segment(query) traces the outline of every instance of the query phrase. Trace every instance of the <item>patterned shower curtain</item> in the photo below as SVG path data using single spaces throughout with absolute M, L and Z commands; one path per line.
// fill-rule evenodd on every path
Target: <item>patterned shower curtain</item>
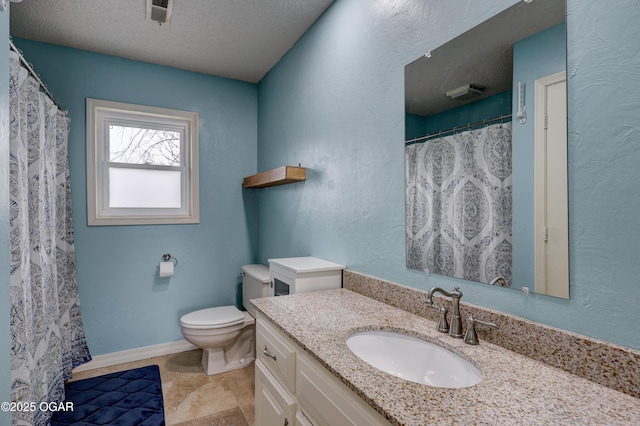
M 503 277 L 507 286 L 511 287 L 512 241 L 512 216 L 511 123 L 503 123 L 463 132 L 417 144 L 407 145 L 405 149 L 406 213 L 406 255 L 408 268 L 479 282 L 491 282 L 494 278 Z
M 69 120 L 44 93 L 40 92 L 39 84 L 20 63 L 19 56 L 11 50 L 10 55 L 10 237 L 11 395 L 13 401 L 35 403 L 36 411 L 13 412 L 13 425 L 45 425 L 50 421 L 51 412 L 38 410 L 42 402 L 59 402 L 64 400 L 64 384 L 71 376 L 72 368 L 90 360 L 81 321 L 76 271 L 67 150 Z

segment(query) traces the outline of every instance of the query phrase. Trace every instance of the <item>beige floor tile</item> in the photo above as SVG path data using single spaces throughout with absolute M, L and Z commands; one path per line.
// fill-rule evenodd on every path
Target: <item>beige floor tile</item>
M 154 358 L 150 358 L 145 360 L 130 362 L 107 367 L 84 371 L 78 373 L 74 373 L 70 381 L 74 381 L 103 375 L 121 371 L 143 367 L 145 366 L 157 364 L 156 362 L 153 362 Z
M 228 410 L 202 418 L 186 421 L 188 422 L 179 423 L 174 426 L 249 426 L 249 424 L 243 415 L 242 411 L 237 407 L 232 409 Z
M 206 376 L 203 372 L 202 377 L 188 377 L 184 380 L 176 379 L 169 384 L 166 389 L 165 408 L 165 414 L 168 423 L 178 422 L 209 415 L 230 409 L 239 406 L 238 402 L 228 385 L 222 376 L 218 375 L 214 376 Z
M 160 370 L 164 402 L 165 417 L 167 425 L 206 425 L 253 426 L 255 422 L 254 395 L 254 365 L 218 375 L 207 376 L 201 366 L 201 349 L 180 353 L 75 373 L 72 380 L 78 380 L 149 365 L 158 365 Z
M 255 369 L 253 363 L 251 366 L 243 369 L 236 370 L 222 374 L 229 385 L 231 390 L 234 394 L 243 413 L 249 425 L 255 424 Z

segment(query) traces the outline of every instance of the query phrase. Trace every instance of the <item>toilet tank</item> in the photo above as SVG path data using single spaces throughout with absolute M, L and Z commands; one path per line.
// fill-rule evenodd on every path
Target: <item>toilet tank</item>
M 242 282 L 243 302 L 244 308 L 255 318 L 256 314 L 255 309 L 249 302 L 249 300 L 254 299 L 261 298 L 269 296 L 269 287 L 270 277 L 269 268 L 261 263 L 242 266 L 243 276 Z

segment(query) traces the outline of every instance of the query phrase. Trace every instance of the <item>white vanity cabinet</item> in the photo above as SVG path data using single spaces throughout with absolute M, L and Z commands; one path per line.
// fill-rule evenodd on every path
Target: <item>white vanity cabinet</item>
M 256 426 L 293 425 L 307 426 L 364 425 L 390 425 L 384 418 L 333 375 L 258 312 L 256 324 L 256 349 L 255 408 Z

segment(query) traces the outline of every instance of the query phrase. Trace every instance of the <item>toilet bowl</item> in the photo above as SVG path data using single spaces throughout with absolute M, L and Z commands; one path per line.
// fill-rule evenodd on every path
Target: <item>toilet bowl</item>
M 182 334 L 187 341 L 203 350 L 202 365 L 207 375 L 217 374 L 251 365 L 255 358 L 255 311 L 249 303 L 250 299 L 265 297 L 269 296 L 269 269 L 264 265 L 244 265 L 242 285 L 243 293 L 243 305 L 248 310 L 243 312 L 234 306 L 224 306 L 202 309 L 183 315 L 180 320 Z

